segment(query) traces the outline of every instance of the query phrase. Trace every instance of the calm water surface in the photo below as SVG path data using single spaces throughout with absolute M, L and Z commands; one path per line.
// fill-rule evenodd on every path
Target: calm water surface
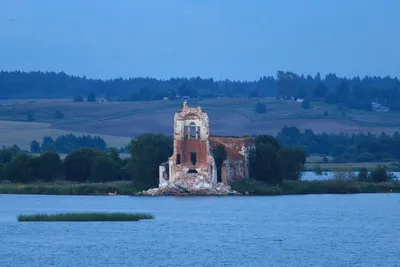
M 144 197 L 110 196 L 98 197 L 84 196 L 0 195 L 0 266 L 191 266 L 375 266 L 400 266 L 400 194 L 360 194 L 358 195 L 323 195 L 256 197 Z M 157 216 L 155 220 L 135 222 L 80 222 L 76 223 L 60 222 L 45 223 L 35 222 L 16 222 L 16 216 L 21 213 L 54 212 L 83 212 L 86 211 L 152 212 Z

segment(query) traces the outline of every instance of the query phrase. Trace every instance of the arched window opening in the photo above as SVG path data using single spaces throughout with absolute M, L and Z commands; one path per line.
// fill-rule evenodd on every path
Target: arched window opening
M 177 165 L 181 164 L 181 155 L 179 154 L 177 154 L 176 159 L 176 163 Z
M 195 169 L 190 169 L 189 168 L 188 173 L 197 173 L 199 172 Z
M 191 161 L 194 167 L 196 165 L 197 157 L 197 153 L 196 152 L 192 152 L 190 153 L 191 159 Z
M 197 139 L 197 128 L 195 123 L 193 122 L 191 122 L 189 128 L 190 135 L 190 139 Z

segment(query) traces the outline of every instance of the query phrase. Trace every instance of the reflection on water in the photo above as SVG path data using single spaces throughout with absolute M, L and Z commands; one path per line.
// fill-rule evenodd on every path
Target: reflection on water
M 0 195 L 0 266 L 297 266 L 400 266 L 399 256 L 400 252 L 400 194 L 361 194 L 357 195 L 316 195 L 260 197 L 184 197 L 64 196 Z M 51 212 L 75 212 L 79 211 L 114 211 L 153 212 L 157 219 L 137 222 L 87 222 L 71 223 L 67 222 L 41 223 L 16 222 L 16 216 L 21 213 Z

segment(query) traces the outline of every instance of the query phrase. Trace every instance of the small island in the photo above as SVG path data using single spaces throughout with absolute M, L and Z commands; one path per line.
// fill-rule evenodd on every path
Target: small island
M 19 222 L 73 222 L 108 221 L 137 221 L 145 219 L 154 219 L 154 215 L 147 213 L 123 213 L 119 212 L 109 213 L 94 212 L 90 213 L 67 213 L 47 214 L 19 215 L 17 218 Z

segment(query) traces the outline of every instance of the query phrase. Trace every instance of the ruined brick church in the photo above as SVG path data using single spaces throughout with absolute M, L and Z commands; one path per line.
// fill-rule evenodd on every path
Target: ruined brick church
M 182 190 L 188 193 L 193 192 L 208 192 L 212 194 L 223 194 L 230 191 L 230 183 L 249 177 L 249 150 L 254 147 L 254 139 L 249 137 L 236 137 L 214 136 L 210 135 L 209 119 L 207 114 L 199 107 L 189 107 L 185 100 L 181 110 L 175 113 L 174 118 L 174 130 L 173 135 L 174 139 L 173 150 L 173 155 L 164 163 L 159 168 L 159 188 L 149 190 L 149 194 L 156 194 L 173 190 Z M 213 148 L 220 144 L 225 147 L 227 154 L 227 158 L 222 165 L 220 178 L 217 175 L 217 169 L 214 157 L 212 155 Z

